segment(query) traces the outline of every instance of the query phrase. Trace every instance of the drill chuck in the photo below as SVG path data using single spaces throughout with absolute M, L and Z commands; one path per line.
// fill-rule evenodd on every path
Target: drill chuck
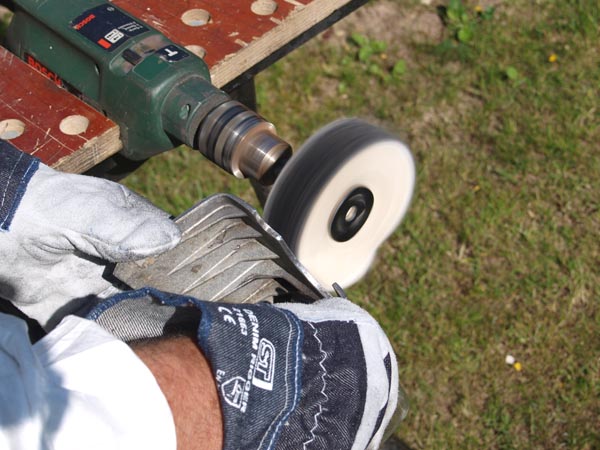
M 208 158 L 227 171 L 239 178 L 249 177 L 267 185 L 272 184 L 279 171 L 292 154 L 290 146 L 275 134 L 275 127 L 237 101 L 230 100 L 220 105 L 209 113 L 200 125 L 196 139 L 196 147 Z

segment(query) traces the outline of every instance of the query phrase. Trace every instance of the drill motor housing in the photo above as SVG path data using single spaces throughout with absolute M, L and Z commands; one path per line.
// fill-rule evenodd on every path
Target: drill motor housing
M 123 144 L 122 155 L 131 160 L 142 160 L 182 144 L 199 150 L 212 161 L 237 177 L 250 177 L 261 181 L 280 159 L 287 160 L 291 154 L 290 146 L 276 136 L 273 126 L 211 84 L 209 69 L 203 60 L 184 48 L 174 43 L 154 28 L 104 0 L 16 0 L 14 18 L 7 31 L 6 42 L 11 51 L 42 72 L 60 86 L 77 95 L 120 125 Z

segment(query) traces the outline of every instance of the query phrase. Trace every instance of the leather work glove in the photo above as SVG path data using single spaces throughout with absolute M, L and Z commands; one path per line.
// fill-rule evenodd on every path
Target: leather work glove
M 133 260 L 158 254 L 175 246 L 179 240 L 180 232 L 165 213 L 119 184 L 101 179 L 55 171 L 32 157 L 20 152 L 6 142 L 0 140 L 0 297 L 11 302 L 23 312 L 38 321 L 46 329 L 51 328 L 63 317 L 90 304 L 91 298 L 100 295 L 112 285 L 102 277 L 108 263 Z
M 344 298 L 327 298 L 311 304 L 285 303 L 232 304 L 207 302 L 184 296 L 164 293 L 150 287 L 134 291 L 124 292 L 108 299 L 87 316 L 124 341 L 164 337 L 184 331 L 196 337 L 198 345 L 209 362 L 217 385 L 223 417 L 225 450 L 308 449 L 370 450 L 378 447 L 398 405 L 400 419 L 406 414 L 407 402 L 398 382 L 398 371 L 395 354 L 382 329 L 368 313 Z

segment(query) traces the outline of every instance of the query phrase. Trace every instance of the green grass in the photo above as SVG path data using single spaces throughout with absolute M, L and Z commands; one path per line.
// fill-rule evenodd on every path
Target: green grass
M 314 40 L 257 77 L 260 112 L 276 124 L 280 134 L 297 146 L 320 126 L 340 116 L 361 116 L 396 131 L 410 143 L 418 164 L 418 188 L 406 221 L 382 248 L 372 272 L 348 294 L 376 316 L 392 338 L 398 354 L 402 381 L 411 399 L 411 412 L 396 434 L 413 448 L 581 448 L 600 448 L 600 270 L 600 183 L 600 132 L 599 5 L 594 1 L 534 2 L 519 0 L 501 3 L 485 21 L 474 11 L 475 3 L 464 3 L 470 30 L 465 43 L 448 23 L 439 38 L 412 39 L 409 33 L 385 41 L 384 55 L 368 54 L 356 40 L 341 43 L 327 35 Z M 188 151 L 177 151 L 155 158 L 126 182 L 174 214 L 215 191 L 229 191 L 252 201 L 253 193 L 246 182 L 233 180 Z M 435 14 L 436 7 L 400 1 L 390 2 L 400 13 Z M 506 354 L 513 354 L 524 368 L 519 372 L 504 362 Z M 365 36 L 371 42 L 379 39 L 376 26 Z M 393 74 L 397 61 L 403 61 L 400 73 Z M 382 2 L 373 2 L 365 8 L 377 8 Z

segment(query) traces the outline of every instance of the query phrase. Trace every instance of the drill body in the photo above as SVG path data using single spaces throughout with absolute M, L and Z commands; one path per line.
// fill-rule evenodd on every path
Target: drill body
M 260 180 L 282 156 L 290 157 L 291 149 L 274 134 L 274 127 L 212 85 L 208 68 L 202 59 L 170 40 L 154 28 L 104 0 L 16 0 L 15 14 L 7 32 L 7 45 L 10 50 L 54 81 L 107 115 L 119 125 L 124 146 L 121 154 L 132 160 L 142 160 L 183 143 L 200 151 L 221 167 L 239 177 L 250 177 Z

